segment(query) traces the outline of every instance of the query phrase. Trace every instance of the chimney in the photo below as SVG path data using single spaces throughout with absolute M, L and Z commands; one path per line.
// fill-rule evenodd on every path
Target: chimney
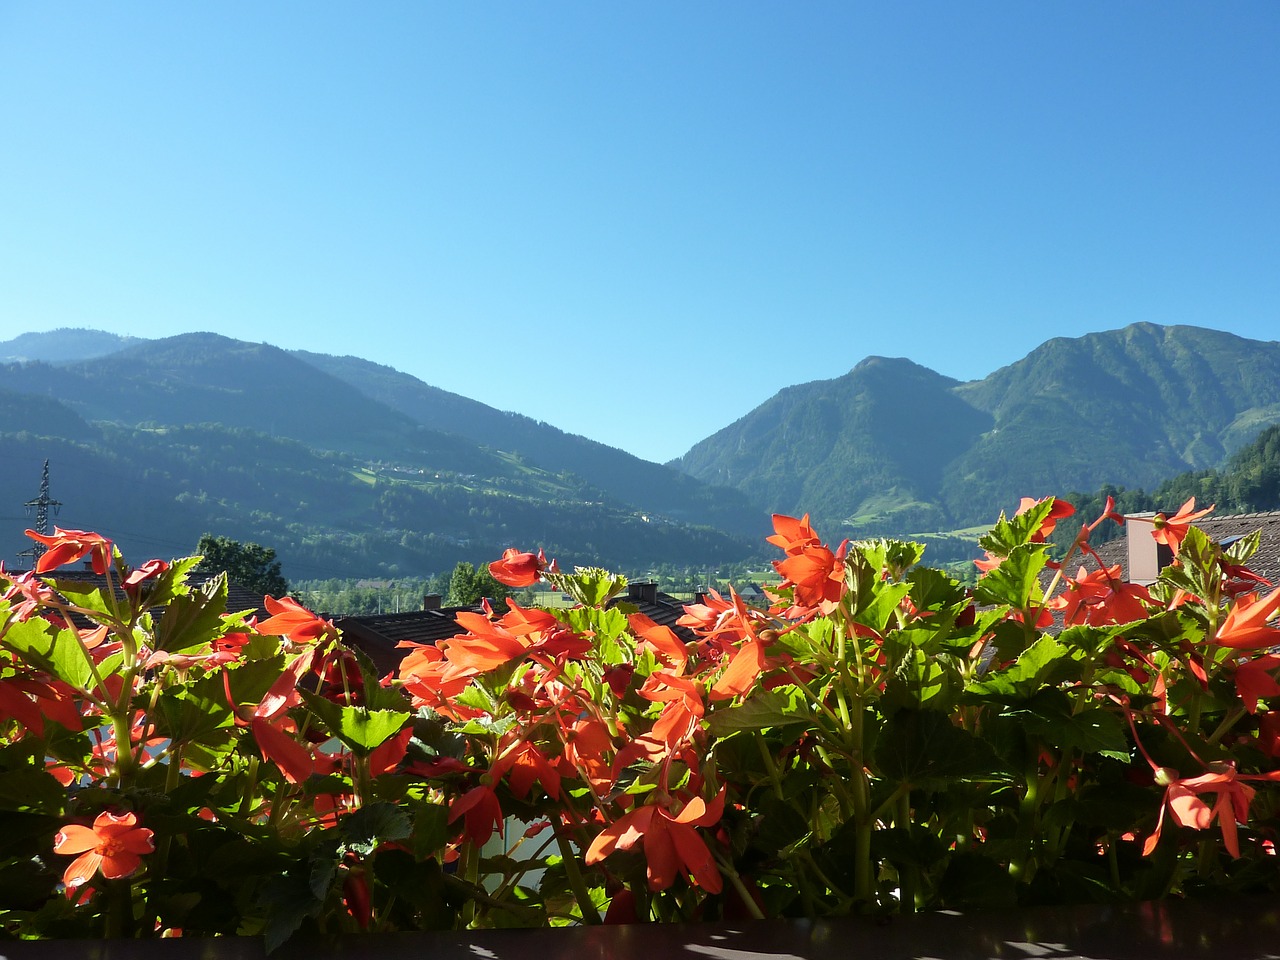
M 1173 553 L 1169 547 L 1156 541 L 1152 534 L 1155 513 L 1127 515 L 1125 525 L 1127 549 L 1127 578 L 1130 582 L 1147 587 L 1158 578 L 1161 570 L 1173 562 Z
M 442 605 L 442 597 L 438 594 L 427 594 L 423 596 L 422 607 L 422 611 L 440 610 Z
M 627 599 L 634 602 L 657 603 L 657 582 L 649 582 L 629 582 L 627 586 Z

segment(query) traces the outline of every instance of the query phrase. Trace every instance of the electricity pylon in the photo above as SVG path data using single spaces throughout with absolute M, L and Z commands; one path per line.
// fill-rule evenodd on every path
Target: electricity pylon
M 43 535 L 49 535 L 49 510 L 51 506 L 56 516 L 62 504 L 51 498 L 49 491 L 49 461 L 45 459 L 39 497 L 26 502 L 24 506 L 28 516 L 35 510 L 35 531 Z M 28 549 L 16 554 L 21 559 L 30 558 L 33 569 L 39 559 L 46 551 L 46 546 L 37 541 Z

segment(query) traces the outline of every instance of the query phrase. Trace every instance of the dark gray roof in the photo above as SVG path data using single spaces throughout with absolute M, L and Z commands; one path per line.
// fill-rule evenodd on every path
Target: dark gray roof
M 654 583 L 636 582 L 628 582 L 626 593 L 617 597 L 610 603 L 611 607 L 623 603 L 633 606 L 656 623 L 671 628 L 683 642 L 692 642 L 695 638 L 694 634 L 686 628 L 677 625 L 676 621 L 684 615 L 684 601 L 660 591 Z
M 396 646 L 402 641 L 433 645 L 439 641 L 457 635 L 460 631 L 456 618 L 458 613 L 464 611 L 482 613 L 480 605 L 419 610 L 399 613 L 339 617 L 333 621 L 343 632 L 344 641 L 370 656 L 381 673 L 396 669 L 408 651 Z

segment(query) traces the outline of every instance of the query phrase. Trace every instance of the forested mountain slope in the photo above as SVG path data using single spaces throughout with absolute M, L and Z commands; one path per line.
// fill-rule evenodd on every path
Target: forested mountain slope
M 822 522 L 881 532 L 916 532 L 983 522 L 1021 498 L 1115 484 L 1152 487 L 1178 472 L 1214 466 L 1269 424 L 1280 423 L 1280 345 L 1192 327 L 1163 327 L 1145 323 L 1110 332 L 1050 340 L 1024 358 L 979 381 L 960 384 L 906 361 L 866 360 L 843 377 L 788 388 L 735 423 L 701 442 L 673 464 L 703 480 L 734 485 L 777 512 L 811 511 Z

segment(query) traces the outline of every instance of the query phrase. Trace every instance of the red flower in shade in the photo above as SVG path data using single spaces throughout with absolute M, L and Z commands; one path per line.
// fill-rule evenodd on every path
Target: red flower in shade
M 77 530 L 64 530 L 55 526 L 54 536 L 46 536 L 29 529 L 24 532 L 29 537 L 45 545 L 47 549 L 37 562 L 34 572 L 44 573 L 63 565 L 77 561 L 88 555 L 95 573 L 102 575 L 106 573 L 112 557 L 111 541 L 96 533 Z
M 1280 607 L 1280 587 L 1260 600 L 1256 594 L 1248 594 L 1237 599 L 1220 625 L 1213 639 L 1217 644 L 1235 649 L 1255 650 L 1280 645 L 1280 629 L 1268 625 L 1268 621 Z
M 495 830 L 501 835 L 504 833 L 504 819 L 500 804 L 491 785 L 482 785 L 473 788 L 455 799 L 451 805 L 448 817 L 450 824 L 461 817 L 464 821 L 464 835 L 478 847 L 483 846 Z
M 1259 698 L 1280 697 L 1280 687 L 1275 678 L 1273 672 L 1280 667 L 1280 656 L 1266 655 L 1238 665 L 1234 678 L 1238 696 L 1249 713 L 1256 713 Z
M 1173 517 L 1168 517 L 1163 513 L 1157 513 L 1154 519 L 1152 534 L 1156 541 L 1167 546 L 1176 554 L 1189 528 L 1193 522 L 1213 512 L 1214 506 L 1195 512 L 1195 497 L 1190 497 Z
M 263 757 L 277 766 L 288 781 L 294 784 L 302 783 L 314 774 L 325 775 L 334 772 L 338 764 L 337 759 L 321 752 L 315 747 L 303 744 L 294 738 L 286 728 L 294 728 L 292 721 L 270 722 L 256 717 L 252 722 L 253 733 Z
M 489 564 L 489 570 L 494 579 L 503 584 L 515 587 L 525 587 L 533 585 L 539 580 L 542 571 L 548 567 L 544 552 L 540 549 L 537 554 L 526 552 L 519 552 L 513 548 L 505 550 L 502 558 Z
M 56 599 L 56 594 L 44 581 L 37 578 L 33 572 L 14 574 L 5 570 L 0 560 L 0 580 L 7 581 L 9 585 L 0 595 L 0 599 L 12 602 L 19 597 L 23 597 L 21 601 L 13 604 L 12 611 L 18 621 L 25 621 L 43 606 Z
M 327 636 L 337 637 L 337 629 L 331 621 L 322 619 L 287 596 L 278 600 L 269 596 L 264 596 L 264 607 L 272 616 L 257 625 L 257 632 L 262 635 L 275 636 L 284 636 L 295 643 L 312 642 Z
M 136 814 L 128 813 L 117 816 L 109 812 L 102 812 L 91 827 L 73 824 L 64 826 L 55 837 L 54 852 L 65 855 L 79 855 L 64 872 L 63 882 L 70 889 L 86 882 L 98 871 L 107 879 L 119 879 L 133 874 L 141 865 L 140 855 L 154 851 L 153 833 L 150 829 L 137 826 Z
M 651 890 L 660 891 L 671 886 L 678 872 L 684 874 L 710 894 L 720 893 L 723 888 L 723 879 L 712 854 L 695 827 L 713 825 L 721 819 L 724 806 L 724 789 L 709 805 L 699 797 L 692 798 L 677 815 L 662 807 L 650 804 L 639 807 L 608 826 L 596 837 L 587 852 L 585 861 L 589 866 L 598 863 L 617 849 L 628 850 L 638 842 L 643 845 L 647 866 L 648 883 Z
M 131 593 L 137 590 L 142 583 L 155 578 L 167 571 L 170 565 L 166 562 L 158 559 L 153 559 L 133 570 L 124 580 L 122 585 L 124 590 Z

